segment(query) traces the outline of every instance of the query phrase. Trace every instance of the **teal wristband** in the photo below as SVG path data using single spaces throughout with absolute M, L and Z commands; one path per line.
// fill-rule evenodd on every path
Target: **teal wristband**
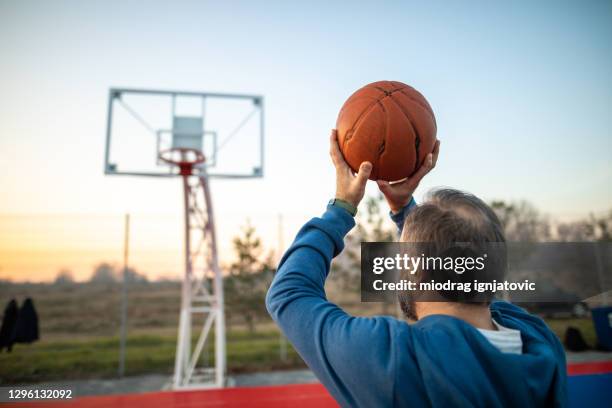
M 339 207 L 344 209 L 350 213 L 353 217 L 355 216 L 357 212 L 357 208 L 353 205 L 345 200 L 335 198 L 329 201 L 329 205 Z

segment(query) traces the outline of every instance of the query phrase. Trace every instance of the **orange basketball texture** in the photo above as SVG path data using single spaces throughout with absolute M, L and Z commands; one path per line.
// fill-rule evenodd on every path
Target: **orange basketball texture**
M 380 81 L 366 85 L 352 94 L 344 104 L 339 113 L 336 126 L 340 150 L 352 170 L 356 172 L 362 162 L 369 161 L 374 165 L 369 179 L 374 180 L 398 181 L 414 174 L 422 164 L 428 153 L 432 152 L 436 139 L 437 126 L 433 112 L 427 100 L 415 89 L 403 83 L 395 81 Z

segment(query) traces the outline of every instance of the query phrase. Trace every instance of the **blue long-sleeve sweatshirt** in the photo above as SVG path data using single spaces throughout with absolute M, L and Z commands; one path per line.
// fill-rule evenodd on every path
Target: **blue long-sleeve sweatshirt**
M 559 341 L 542 320 L 509 303 L 496 301 L 490 305 L 492 316 L 500 325 L 521 331 L 523 354 L 505 354 L 492 345 L 477 329 L 462 320 L 446 315 L 430 315 L 413 324 L 386 316 L 364 318 L 351 316 L 326 298 L 324 283 L 330 269 L 331 260 L 342 251 L 344 237 L 355 224 L 350 214 L 342 208 L 329 205 L 322 218 L 314 218 L 304 225 L 282 259 L 266 298 L 266 304 L 269 312 L 304 360 L 338 403 L 345 407 L 437 407 L 564 406 L 566 401 L 566 372 L 564 351 Z

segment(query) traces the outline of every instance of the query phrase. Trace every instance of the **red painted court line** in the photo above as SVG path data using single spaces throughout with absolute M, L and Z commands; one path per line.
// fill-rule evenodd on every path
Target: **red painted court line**
M 36 408 L 52 408 L 57 406 L 72 408 L 104 408 L 108 407 L 127 408 L 193 408 L 197 407 L 208 408 L 240 407 L 267 408 L 284 408 L 337 407 L 337 404 L 321 384 L 302 384 L 275 386 L 238 387 L 213 390 L 185 391 L 169 391 L 133 394 L 82 397 L 67 401 L 50 401 L 44 402 L 7 404 L 6 407 L 23 408 L 29 407 Z M 597 362 L 573 363 L 567 365 L 568 375 L 582 375 L 612 373 L 612 361 L 599 361 Z
M 594 361 L 596 362 L 572 363 L 567 365 L 567 371 L 569 375 L 584 375 L 595 374 L 612 373 L 612 361 Z

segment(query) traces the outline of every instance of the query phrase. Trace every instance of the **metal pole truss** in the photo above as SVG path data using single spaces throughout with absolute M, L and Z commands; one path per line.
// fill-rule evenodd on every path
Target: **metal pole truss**
M 205 176 L 182 176 L 184 188 L 185 220 L 185 274 L 182 287 L 182 297 L 174 376 L 174 389 L 182 389 L 223 387 L 225 382 L 226 353 L 224 315 L 223 282 L 218 262 L 213 212 L 208 180 Z M 214 324 L 215 354 L 213 363 L 210 358 L 210 339 Z M 192 327 L 195 331 L 192 335 Z

